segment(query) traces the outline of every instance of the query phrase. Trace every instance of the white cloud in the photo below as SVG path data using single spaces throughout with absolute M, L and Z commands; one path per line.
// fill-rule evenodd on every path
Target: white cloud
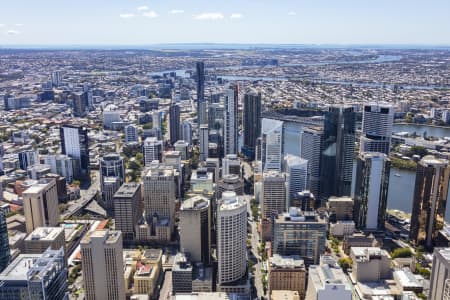
M 0 24 L 0 27 L 4 27 L 6 25 L 4 24 Z
M 149 10 L 149 7 L 147 6 L 140 6 L 136 9 L 139 11 L 145 11 Z
M 196 15 L 194 15 L 194 19 L 199 20 L 220 20 L 224 19 L 224 15 L 221 13 L 216 13 L 212 12 L 214 13 L 204 13 Z
M 230 15 L 230 18 L 233 19 L 239 19 L 243 17 L 243 15 L 239 13 L 234 13 Z
M 158 15 L 155 11 L 146 11 L 148 12 L 144 12 L 142 15 L 145 17 L 151 18 L 155 18 L 159 16 Z
M 120 18 L 124 18 L 124 19 L 136 17 L 135 16 L 133 13 L 123 13 L 125 14 L 120 14 Z
M 24 25 L 22 23 L 18 23 L 14 25 L 17 27 L 21 27 Z
M 169 14 L 180 14 L 184 13 L 184 10 L 176 9 L 172 9 L 174 10 L 169 11 Z
M 7 31 L 7 34 L 10 35 L 16 35 L 20 34 L 20 32 L 16 30 L 11 30 Z
M 288 14 L 290 16 L 294 16 L 298 14 L 294 11 L 289 11 Z

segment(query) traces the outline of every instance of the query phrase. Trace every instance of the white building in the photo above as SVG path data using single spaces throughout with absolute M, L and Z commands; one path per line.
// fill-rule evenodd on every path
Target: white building
M 121 120 L 119 111 L 112 110 L 108 110 L 103 112 L 103 124 L 105 129 L 111 129 L 114 127 L 112 126 L 114 122 L 120 122 Z
M 234 174 L 240 176 L 241 174 L 241 170 L 240 161 L 238 156 L 234 154 L 228 154 L 222 160 L 222 177 L 226 175 Z
M 430 282 L 430 292 L 429 299 L 435 299 L 450 300 L 450 248 L 442 248 L 438 249 L 435 249 L 433 257 L 432 270 Z
M 237 123 L 238 115 L 238 110 L 237 112 L 238 105 L 238 96 L 237 89 L 227 89 L 225 94 L 225 98 L 224 123 L 224 154 L 237 154 L 238 150 L 237 151 L 238 135 L 238 121 Z
M 219 285 L 233 282 L 240 279 L 245 275 L 247 267 L 247 252 L 246 248 L 247 232 L 247 205 L 243 198 L 237 197 L 236 193 L 227 191 L 222 194 L 222 199 L 217 209 L 217 244 L 218 266 L 217 282 Z
M 352 300 L 352 291 L 351 284 L 342 270 L 331 256 L 322 256 L 320 260 L 320 265 L 313 265 L 309 267 L 308 278 L 308 285 L 305 300 Z
M 186 120 L 182 122 L 181 127 L 182 139 L 190 145 L 192 145 L 192 123 Z
M 282 155 L 282 146 L 283 126 L 283 122 L 281 121 L 270 119 L 265 119 L 265 117 L 262 121 L 262 133 L 261 158 L 263 171 L 273 170 L 277 171 L 281 171 Z
M 388 104 L 365 104 L 363 108 L 362 133 L 360 143 L 360 152 L 380 152 L 389 155 L 391 138 L 393 129 L 394 109 L 392 105 Z
M 145 139 L 143 147 L 144 161 L 144 165 L 146 166 L 150 165 L 152 161 L 156 160 L 161 161 L 162 158 L 163 142 L 155 137 L 149 137 Z
M 73 159 L 67 155 L 47 155 L 45 156 L 44 157 L 44 162 L 45 164 L 50 166 L 51 168 L 51 172 L 62 176 L 65 177 L 66 181 L 70 183 L 74 180 L 73 165 Z
M 200 161 L 204 161 L 208 158 L 209 144 L 209 134 L 208 125 L 206 124 L 201 124 L 199 130 L 199 146 L 200 150 L 199 159 Z
M 286 174 L 287 192 L 287 202 L 291 204 L 292 196 L 296 194 L 305 190 L 308 188 L 308 161 L 299 157 L 294 155 L 289 154 L 284 156 L 283 170 Z

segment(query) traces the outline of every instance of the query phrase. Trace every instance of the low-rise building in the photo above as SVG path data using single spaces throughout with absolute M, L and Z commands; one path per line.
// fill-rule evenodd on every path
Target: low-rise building
M 282 256 L 275 254 L 269 259 L 268 270 L 268 274 L 269 292 L 276 290 L 285 290 L 296 291 L 302 300 L 304 298 L 306 291 L 306 271 L 304 263 L 302 259 L 298 256 Z
M 26 254 L 40 254 L 45 252 L 49 247 L 53 250 L 65 249 L 65 233 L 63 227 L 38 227 L 26 237 L 24 242 Z
M 379 281 L 383 279 L 387 279 L 392 277 L 391 267 L 390 269 L 391 259 L 389 253 L 385 250 L 378 247 L 352 247 L 350 250 L 350 256 L 353 262 L 352 271 L 351 277 L 356 281 L 361 282 L 372 282 Z

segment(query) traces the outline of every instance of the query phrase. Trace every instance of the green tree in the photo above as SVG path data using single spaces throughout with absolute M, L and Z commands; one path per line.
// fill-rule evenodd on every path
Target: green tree
M 412 256 L 412 252 L 410 248 L 397 248 L 391 253 L 391 257 L 394 259 L 395 258 L 405 258 L 410 257 Z
M 347 258 L 342 258 L 338 260 L 338 261 L 339 266 L 344 270 L 342 271 L 347 272 L 348 268 L 350 268 L 351 267 L 353 263 L 351 258 L 349 257 L 345 257 Z

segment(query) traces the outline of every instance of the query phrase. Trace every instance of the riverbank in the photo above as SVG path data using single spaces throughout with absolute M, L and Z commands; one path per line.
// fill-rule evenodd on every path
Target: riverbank
M 400 169 L 401 170 L 415 171 L 417 167 L 417 163 L 411 160 L 405 160 L 395 157 L 391 156 L 393 157 L 390 157 L 391 161 L 391 167 Z
M 402 122 L 394 122 L 394 125 L 398 125 L 413 126 L 423 126 L 436 128 L 449 129 L 450 129 L 450 125 L 443 125 L 425 124 L 414 123 Z

